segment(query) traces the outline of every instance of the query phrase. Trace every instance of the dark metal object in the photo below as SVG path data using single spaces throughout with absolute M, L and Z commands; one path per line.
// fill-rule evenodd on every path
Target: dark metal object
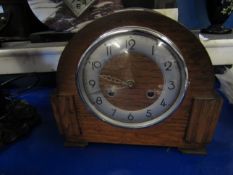
M 9 144 L 24 136 L 29 133 L 34 126 L 38 124 L 40 120 L 36 111 L 32 106 L 21 100 L 18 100 L 12 99 L 2 94 L 0 97 L 1 110 L 0 111 L 0 148 Z
M 225 28 L 223 24 L 227 20 L 230 15 L 231 14 L 224 14 L 223 15 L 222 10 L 228 6 L 230 2 L 229 2 L 226 0 L 206 0 L 206 7 L 209 19 L 209 20 L 211 24 L 210 26 L 206 28 L 201 30 L 201 33 L 216 34 L 224 34 L 231 33 L 232 30 L 228 28 Z
M 35 108 L 30 105 L 26 102 L 22 100 L 15 98 L 12 97 L 6 88 L 8 84 L 17 80 L 25 77 L 25 75 L 23 76 L 17 76 L 1 83 L 0 84 L 0 148 L 7 145 L 28 134 L 40 121 L 40 120 Z M 39 80 L 36 76 L 36 80 L 30 85 L 25 88 L 24 87 L 24 91 L 30 89 L 35 85 L 38 83 Z
M 7 40 L 10 40 L 11 36 L 13 38 L 17 37 L 16 41 L 17 40 L 23 40 L 28 37 L 30 33 L 48 30 L 48 28 L 39 21 L 38 20 L 31 11 L 30 7 L 28 5 L 26 0 L 0 0 L 0 5 L 2 5 L 4 13 L 0 15 L 0 24 L 3 22 L 4 26 L 3 28 L 1 24 L 0 33 L 1 40 L 4 40 L 4 38 L 7 38 Z
M 68 41 L 73 37 L 74 33 L 64 32 L 37 32 L 39 33 L 34 33 L 29 36 L 29 40 L 33 43 L 37 43 L 54 42 L 61 42 Z
M 129 0 L 122 0 L 122 2 L 125 8 L 132 7 L 141 7 L 146 8 L 153 9 L 157 8 L 155 9 L 173 8 L 176 8 L 177 7 L 176 0 L 145 0 L 147 1 L 143 0 L 133 0 L 135 1 Z
M 135 1 L 127 0 L 122 0 L 122 2 L 124 6 L 124 7 L 128 8 L 129 7 L 137 7 L 150 8 L 150 9 L 154 8 L 154 0 L 145 0 L 147 1 L 139 0 L 133 0 Z

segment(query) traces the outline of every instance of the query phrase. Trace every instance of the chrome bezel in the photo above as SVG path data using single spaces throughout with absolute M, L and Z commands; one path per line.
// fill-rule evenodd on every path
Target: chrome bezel
M 76 82 L 79 94 L 81 97 L 85 105 L 100 119 L 106 122 L 116 126 L 127 128 L 144 128 L 158 123 L 162 121 L 168 117 L 179 107 L 181 103 L 184 98 L 188 85 L 188 70 L 183 57 L 176 45 L 167 37 L 159 32 L 145 27 L 137 26 L 126 26 L 122 27 L 116 28 L 106 32 L 93 42 L 82 55 L 77 68 L 76 77 Z M 95 107 L 91 102 L 88 97 L 85 90 L 83 78 L 84 65 L 85 61 L 94 50 L 102 43 L 108 39 L 116 35 L 127 34 L 132 34 L 136 34 L 135 33 L 144 35 L 149 36 L 154 38 L 158 38 L 168 45 L 166 46 L 173 51 L 171 52 L 174 53 L 176 58 L 175 58 L 178 62 L 178 66 L 180 67 L 181 77 L 181 84 L 179 94 L 174 102 L 169 109 L 159 116 L 151 120 L 143 122 L 137 123 L 128 123 L 115 120 L 109 117 L 102 113 L 97 109 Z

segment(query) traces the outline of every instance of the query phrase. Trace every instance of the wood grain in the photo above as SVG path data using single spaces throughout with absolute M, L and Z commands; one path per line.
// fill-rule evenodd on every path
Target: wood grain
M 152 60 L 145 57 L 145 56 L 138 53 L 131 53 L 129 54 L 123 54 L 116 56 L 109 61 L 104 67 L 101 72 L 101 74 L 106 76 L 111 75 L 111 78 L 127 83 L 127 81 L 134 82 L 131 87 L 126 86 L 128 85 L 122 84 L 117 84 L 113 81 L 109 81 L 108 79 L 100 77 L 100 88 L 103 94 L 108 101 L 112 104 L 122 109 L 129 110 L 140 110 L 150 105 L 156 101 L 162 92 L 164 82 L 162 73 L 157 65 Z M 154 98 L 148 98 L 146 93 L 149 89 L 154 92 Z M 114 97 L 110 96 L 108 91 L 112 91 L 114 93 Z
M 78 137 L 76 141 L 80 140 L 88 142 L 113 143 L 118 144 L 131 144 L 148 145 L 167 146 L 196 149 L 201 147 L 210 142 L 213 135 L 221 108 L 220 98 L 214 95 L 214 76 L 212 66 L 208 55 L 205 49 L 197 38 L 193 34 L 178 23 L 160 14 L 148 11 L 122 11 L 99 19 L 88 25 L 84 29 L 77 33 L 67 46 L 62 54 L 58 67 L 57 78 L 57 88 L 52 103 L 57 106 L 54 110 L 54 114 L 57 119 L 57 122 L 64 134 L 66 141 L 75 142 L 74 135 Z M 93 115 L 80 99 L 76 85 L 76 73 L 77 65 L 81 56 L 88 47 L 102 34 L 114 28 L 124 26 L 141 26 L 150 28 L 159 32 L 166 36 L 177 46 L 184 58 L 188 69 L 189 79 L 190 83 L 185 97 L 182 103 L 179 107 L 169 118 L 158 124 L 147 128 L 139 129 L 127 129 L 113 126 L 102 121 Z M 63 112 L 68 110 L 69 104 L 74 104 L 71 109 L 75 109 L 75 113 Z M 63 96 L 73 102 L 66 103 L 64 99 L 60 102 L 59 96 Z M 67 123 L 75 127 L 72 129 L 67 128 Z M 76 118 L 78 122 L 74 122 L 74 113 Z M 157 79 L 156 83 L 160 83 L 161 79 Z M 211 97 L 211 100 L 206 99 L 205 97 Z M 149 64 L 143 61 L 141 64 Z M 208 123 L 208 129 L 204 129 Z M 79 129 L 79 135 L 76 134 Z M 60 108 L 64 110 L 56 110 Z M 155 67 L 154 71 L 157 71 Z
M 204 96 L 202 97 L 195 97 L 193 101 L 192 109 L 190 119 L 187 130 L 186 137 L 185 141 L 192 143 L 209 143 L 212 139 L 214 131 L 215 126 L 216 127 L 220 111 L 222 104 L 222 99 L 215 96 L 209 97 Z
M 53 111 L 55 116 L 56 122 L 57 120 L 59 130 L 61 134 L 62 134 L 67 138 L 74 140 L 78 138 L 80 136 L 81 132 L 79 124 L 79 121 L 77 117 L 77 112 L 76 107 L 74 102 L 74 98 L 73 96 L 59 95 L 54 95 L 52 98 L 52 103 Z

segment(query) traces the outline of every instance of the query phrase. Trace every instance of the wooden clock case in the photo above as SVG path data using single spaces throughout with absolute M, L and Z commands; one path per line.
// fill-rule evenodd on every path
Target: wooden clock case
M 160 14 L 151 11 L 143 10 L 125 10 L 99 19 L 91 23 L 76 34 L 66 47 L 60 58 L 57 74 L 57 87 L 55 92 L 52 97 L 52 105 L 54 114 L 60 133 L 64 136 L 66 141 L 69 145 L 78 146 L 89 142 L 123 144 L 150 145 L 173 147 L 177 147 L 185 151 L 186 150 L 196 153 L 200 153 L 203 149 L 211 140 L 213 136 L 220 113 L 222 103 L 222 99 L 214 92 L 214 74 L 210 59 L 205 49 L 195 35 L 193 34 L 184 27 L 175 21 Z M 130 129 L 117 127 L 104 122 L 94 116 L 90 110 L 85 106 L 80 97 L 76 85 L 76 72 L 80 57 L 89 46 L 94 41 L 101 35 L 107 31 L 121 26 L 143 26 L 159 32 L 168 37 L 177 46 L 184 58 L 188 69 L 189 79 L 189 85 L 183 101 L 176 111 L 169 117 L 160 123 L 147 128 L 137 129 Z

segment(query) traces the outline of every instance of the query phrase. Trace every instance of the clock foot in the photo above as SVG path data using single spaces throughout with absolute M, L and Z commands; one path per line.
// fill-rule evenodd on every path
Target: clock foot
M 84 147 L 88 146 L 88 142 L 84 141 L 66 141 L 64 144 L 65 147 Z
M 179 151 L 184 154 L 194 154 L 203 155 L 207 155 L 207 151 L 205 147 L 201 147 L 199 148 L 178 148 Z

